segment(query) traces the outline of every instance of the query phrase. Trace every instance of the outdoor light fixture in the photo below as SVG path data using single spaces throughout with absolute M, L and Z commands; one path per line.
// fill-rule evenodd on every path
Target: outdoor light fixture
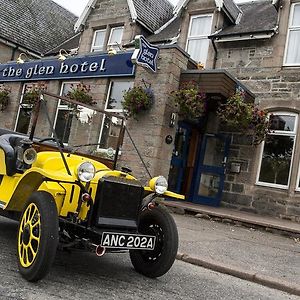
M 197 69 L 202 70 L 206 69 L 205 68 L 204 64 L 200 62 L 198 62 L 197 65 Z
M 115 48 L 111 47 L 109 48 L 108 49 L 108 54 L 109 56 L 113 56 L 117 54 L 117 50 Z
M 67 56 L 69 56 L 68 52 L 64 49 L 60 49 L 58 57 L 58 60 L 63 61 L 67 59 Z
M 25 62 L 26 61 L 24 59 L 25 59 L 29 60 L 28 56 L 26 55 L 28 54 L 21 52 L 16 61 L 16 63 L 20 64 L 24 64 Z M 22 56 L 25 56 L 25 58 L 23 59 Z
M 113 47 L 116 46 L 117 46 L 121 52 L 125 52 L 124 48 L 117 42 L 115 42 L 107 49 L 108 53 L 109 56 L 113 56 L 117 54 L 117 50 Z

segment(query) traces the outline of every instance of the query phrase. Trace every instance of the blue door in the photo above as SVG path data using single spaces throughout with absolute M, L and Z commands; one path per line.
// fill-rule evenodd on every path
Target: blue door
M 220 134 L 205 134 L 202 139 L 199 151 L 197 167 L 196 168 L 191 190 L 190 199 L 193 203 L 203 204 L 213 206 L 218 206 L 221 200 L 224 185 L 226 165 L 229 149 L 229 139 L 227 136 Z
M 185 178 L 188 156 L 191 137 L 191 128 L 189 124 L 183 122 L 179 122 L 175 136 L 174 147 L 171 163 L 169 177 L 169 184 L 170 190 L 178 193 L 182 193 L 184 188 L 185 182 Z

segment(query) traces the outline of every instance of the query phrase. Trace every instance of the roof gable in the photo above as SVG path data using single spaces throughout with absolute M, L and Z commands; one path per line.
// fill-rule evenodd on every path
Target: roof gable
M 225 28 L 216 34 L 212 35 L 213 38 L 222 39 L 223 37 L 234 36 L 239 36 L 247 34 L 257 34 L 269 32 L 275 32 L 277 24 L 278 12 L 273 4 L 269 1 L 262 1 L 258 2 L 251 2 L 238 5 L 242 12 L 242 16 L 240 20 L 239 24 L 229 26 Z
M 74 33 L 73 27 L 77 17 L 51 0 L 0 0 L 1 13 L 0 16 L 0 37 L 10 41 L 41 55 L 52 49 L 72 37 Z
M 173 5 L 167 0 L 129 0 L 133 3 L 136 13 L 137 21 L 146 27 L 149 31 L 154 32 L 162 26 L 173 17 Z

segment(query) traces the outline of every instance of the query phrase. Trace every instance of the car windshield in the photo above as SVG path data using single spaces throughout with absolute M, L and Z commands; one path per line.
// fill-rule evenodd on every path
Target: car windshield
M 61 96 L 53 95 L 49 93 L 43 93 L 41 98 L 47 101 L 41 101 L 39 114 L 33 135 L 45 137 L 45 132 L 52 132 L 50 137 L 57 138 L 62 146 L 72 148 L 72 152 L 78 152 L 85 153 L 107 159 L 114 160 L 115 155 L 120 143 L 119 135 L 124 124 L 122 115 L 114 114 L 100 110 L 96 105 L 87 105 L 73 101 Z M 57 107 L 54 124 L 50 121 L 49 115 L 55 101 L 57 102 Z M 45 114 L 49 121 L 45 120 Z

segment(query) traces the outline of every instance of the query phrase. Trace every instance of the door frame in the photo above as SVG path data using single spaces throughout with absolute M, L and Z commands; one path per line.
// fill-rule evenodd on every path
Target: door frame
M 189 200 L 194 203 L 207 205 L 214 206 L 219 206 L 221 199 L 224 187 L 225 176 L 226 168 L 226 163 L 228 158 L 229 150 L 230 140 L 228 136 L 224 134 L 217 134 L 205 133 L 199 144 L 198 151 L 198 156 L 197 154 L 198 159 L 196 163 L 195 170 L 189 196 Z M 206 165 L 203 164 L 204 160 L 207 143 L 208 139 L 213 137 L 216 138 L 219 138 L 224 141 L 223 165 L 221 167 Z M 198 193 L 202 173 L 206 173 L 215 174 L 220 177 L 220 181 L 217 195 L 214 197 L 199 196 Z

